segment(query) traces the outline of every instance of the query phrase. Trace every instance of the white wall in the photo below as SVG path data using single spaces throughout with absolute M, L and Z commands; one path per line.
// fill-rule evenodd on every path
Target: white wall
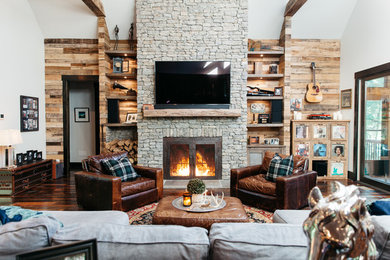
M 114 29 L 117 24 L 120 32 L 118 34 L 120 39 L 126 40 L 129 39 L 129 30 L 132 22 L 134 25 L 134 39 L 136 39 L 135 8 L 135 0 L 102 0 L 106 16 L 106 21 L 111 40 L 115 39 Z
M 359 71 L 390 62 L 390 35 L 389 31 L 390 19 L 389 13 L 390 7 L 390 1 L 386 0 L 358 0 L 357 4 L 353 12 L 341 39 L 341 50 L 340 89 L 354 89 L 354 73 Z M 353 133 L 354 117 L 354 113 L 353 109 L 342 110 L 344 119 L 351 119 L 351 125 L 349 133 L 350 140 L 349 155 L 349 170 L 352 171 L 353 167 L 353 144 L 354 138 Z
M 94 92 L 93 85 L 90 83 L 72 83 L 71 87 L 69 91 L 69 101 L 70 123 L 70 162 L 80 162 L 88 157 L 88 156 L 96 154 L 95 137 L 95 115 Z M 75 122 L 75 112 L 74 108 L 81 108 L 89 107 L 89 122 Z
M 20 129 L 20 95 L 39 97 L 39 131 L 22 133 L 23 144 L 16 145 L 16 152 L 22 152 L 33 149 L 43 151 L 44 157 L 46 153 L 45 124 L 45 106 L 44 83 L 44 42 L 42 34 L 31 8 L 27 0 L 14 0 L 10 1 L 0 1 L 0 35 L 2 35 L 0 42 L 0 114 L 5 114 L 5 119 L 0 121 L 0 129 Z

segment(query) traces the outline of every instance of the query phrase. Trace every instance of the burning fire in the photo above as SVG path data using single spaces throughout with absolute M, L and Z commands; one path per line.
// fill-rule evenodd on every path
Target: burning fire
M 196 155 L 196 166 L 195 175 L 198 176 L 214 176 L 215 174 L 215 167 L 210 167 L 199 152 L 197 152 Z M 173 176 L 189 176 L 190 174 L 189 158 L 183 157 L 176 165 L 176 169 L 173 169 L 173 171 L 171 171 Z

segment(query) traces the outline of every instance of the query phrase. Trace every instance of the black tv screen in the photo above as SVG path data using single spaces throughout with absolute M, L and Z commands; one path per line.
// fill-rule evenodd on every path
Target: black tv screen
M 218 61 L 156 61 L 155 66 L 156 103 L 155 108 L 229 108 L 230 102 L 230 62 Z

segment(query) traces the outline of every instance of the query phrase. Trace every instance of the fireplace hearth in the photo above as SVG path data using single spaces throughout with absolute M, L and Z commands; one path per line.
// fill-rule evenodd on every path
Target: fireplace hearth
M 164 158 L 163 159 L 164 179 L 190 179 L 194 178 L 209 179 L 221 179 L 221 175 L 222 171 L 221 167 L 222 159 L 222 137 L 191 137 L 169 138 L 168 137 L 163 139 Z

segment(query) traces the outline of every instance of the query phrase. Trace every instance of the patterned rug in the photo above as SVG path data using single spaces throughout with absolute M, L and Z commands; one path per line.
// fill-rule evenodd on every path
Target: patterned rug
M 152 225 L 152 218 L 158 203 L 153 203 L 148 205 L 147 205 L 140 208 L 127 212 L 129 219 L 130 225 Z M 250 222 L 261 223 L 272 223 L 272 219 L 273 213 L 268 212 L 263 210 L 248 206 L 244 205 L 244 208 L 247 214 L 250 219 Z

